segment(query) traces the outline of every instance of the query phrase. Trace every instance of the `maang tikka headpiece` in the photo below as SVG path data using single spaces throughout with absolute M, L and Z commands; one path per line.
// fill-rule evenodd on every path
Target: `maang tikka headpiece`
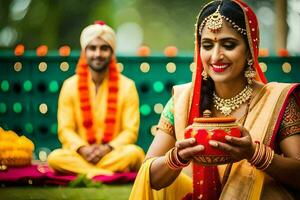
M 199 28 L 199 35 L 201 35 L 201 33 L 205 25 L 207 25 L 207 27 L 210 31 L 215 33 L 220 31 L 222 27 L 223 23 L 223 20 L 225 20 L 231 24 L 234 29 L 235 29 L 243 35 L 246 35 L 247 33 L 246 29 L 241 28 L 233 21 L 227 17 L 226 17 L 219 12 L 221 4 L 219 4 L 216 11 L 204 19 L 201 24 Z
M 220 12 L 219 13 L 220 5 L 222 4 L 220 4 L 215 12 L 209 16 L 208 15 L 207 22 L 207 28 L 212 32 L 217 32 L 221 30 L 223 22 L 222 16 Z

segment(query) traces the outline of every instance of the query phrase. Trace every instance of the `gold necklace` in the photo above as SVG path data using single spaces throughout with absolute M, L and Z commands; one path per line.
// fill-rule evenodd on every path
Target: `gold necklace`
M 214 107 L 219 111 L 226 116 L 230 115 L 233 111 L 237 109 L 244 103 L 248 100 L 249 100 L 252 94 L 253 90 L 248 84 L 240 93 L 233 97 L 228 99 L 219 98 L 215 92 L 213 94 L 213 99 Z

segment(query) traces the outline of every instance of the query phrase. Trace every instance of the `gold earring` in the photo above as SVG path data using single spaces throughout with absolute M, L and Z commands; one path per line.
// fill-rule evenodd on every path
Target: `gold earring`
M 253 60 L 250 58 L 248 58 L 247 61 L 248 66 L 251 67 L 252 67 L 253 63 Z
M 203 70 L 201 74 L 203 78 L 204 81 L 205 79 L 205 82 L 208 78 L 208 74 Z
M 246 70 L 245 69 L 245 73 L 244 75 L 247 79 L 248 84 L 251 85 L 253 82 L 253 77 L 254 79 L 256 75 L 256 71 L 254 70 L 252 64 L 253 66 L 253 60 L 251 59 L 247 59 L 247 62 L 248 66 Z

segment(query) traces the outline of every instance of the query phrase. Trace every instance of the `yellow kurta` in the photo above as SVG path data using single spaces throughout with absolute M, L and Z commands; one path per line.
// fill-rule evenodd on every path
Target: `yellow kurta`
M 78 81 L 78 76 L 74 75 L 65 81 L 61 90 L 58 102 L 58 135 L 64 149 L 58 149 L 53 151 L 48 158 L 49 165 L 56 170 L 64 172 L 69 172 L 90 174 L 90 176 L 102 174 L 107 174 L 115 171 L 136 170 L 139 168 L 144 157 L 143 149 L 133 144 L 137 141 L 140 119 L 139 108 L 139 101 L 137 91 L 133 81 L 120 74 L 115 130 L 112 141 L 108 144 L 114 148 L 114 150 L 102 158 L 97 165 L 93 165 L 87 162 L 76 152 L 80 146 L 88 145 L 85 128 L 82 124 L 82 117 L 80 107 L 79 95 L 77 87 Z M 90 97 L 96 132 L 97 143 L 100 144 L 105 130 L 105 121 L 108 90 L 108 76 L 106 76 L 96 92 L 95 85 L 90 78 L 89 87 Z

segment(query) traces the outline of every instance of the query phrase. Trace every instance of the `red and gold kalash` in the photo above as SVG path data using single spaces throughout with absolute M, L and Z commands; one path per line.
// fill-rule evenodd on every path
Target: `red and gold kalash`
M 203 116 L 205 117 L 198 118 L 194 118 L 193 124 L 186 129 L 185 135 L 188 137 L 194 137 L 198 144 L 204 145 L 204 151 L 194 158 L 194 162 L 203 165 L 207 166 L 218 165 L 224 164 L 232 162 L 232 157 L 225 153 L 225 152 L 212 147 L 209 144 L 209 140 L 213 140 L 221 142 L 226 143 L 225 135 L 236 137 L 241 137 L 241 133 L 236 122 L 236 118 L 232 117 L 223 117 L 219 118 L 213 117 L 209 117 L 209 113 Z
M 8 130 L 9 131 L 3 130 L 0 126 L 0 162 L 1 168 L 2 170 L 8 167 L 17 167 L 26 166 L 31 164 L 34 147 L 34 145 L 32 141 L 26 137 L 24 136 L 18 136 L 14 131 Z

